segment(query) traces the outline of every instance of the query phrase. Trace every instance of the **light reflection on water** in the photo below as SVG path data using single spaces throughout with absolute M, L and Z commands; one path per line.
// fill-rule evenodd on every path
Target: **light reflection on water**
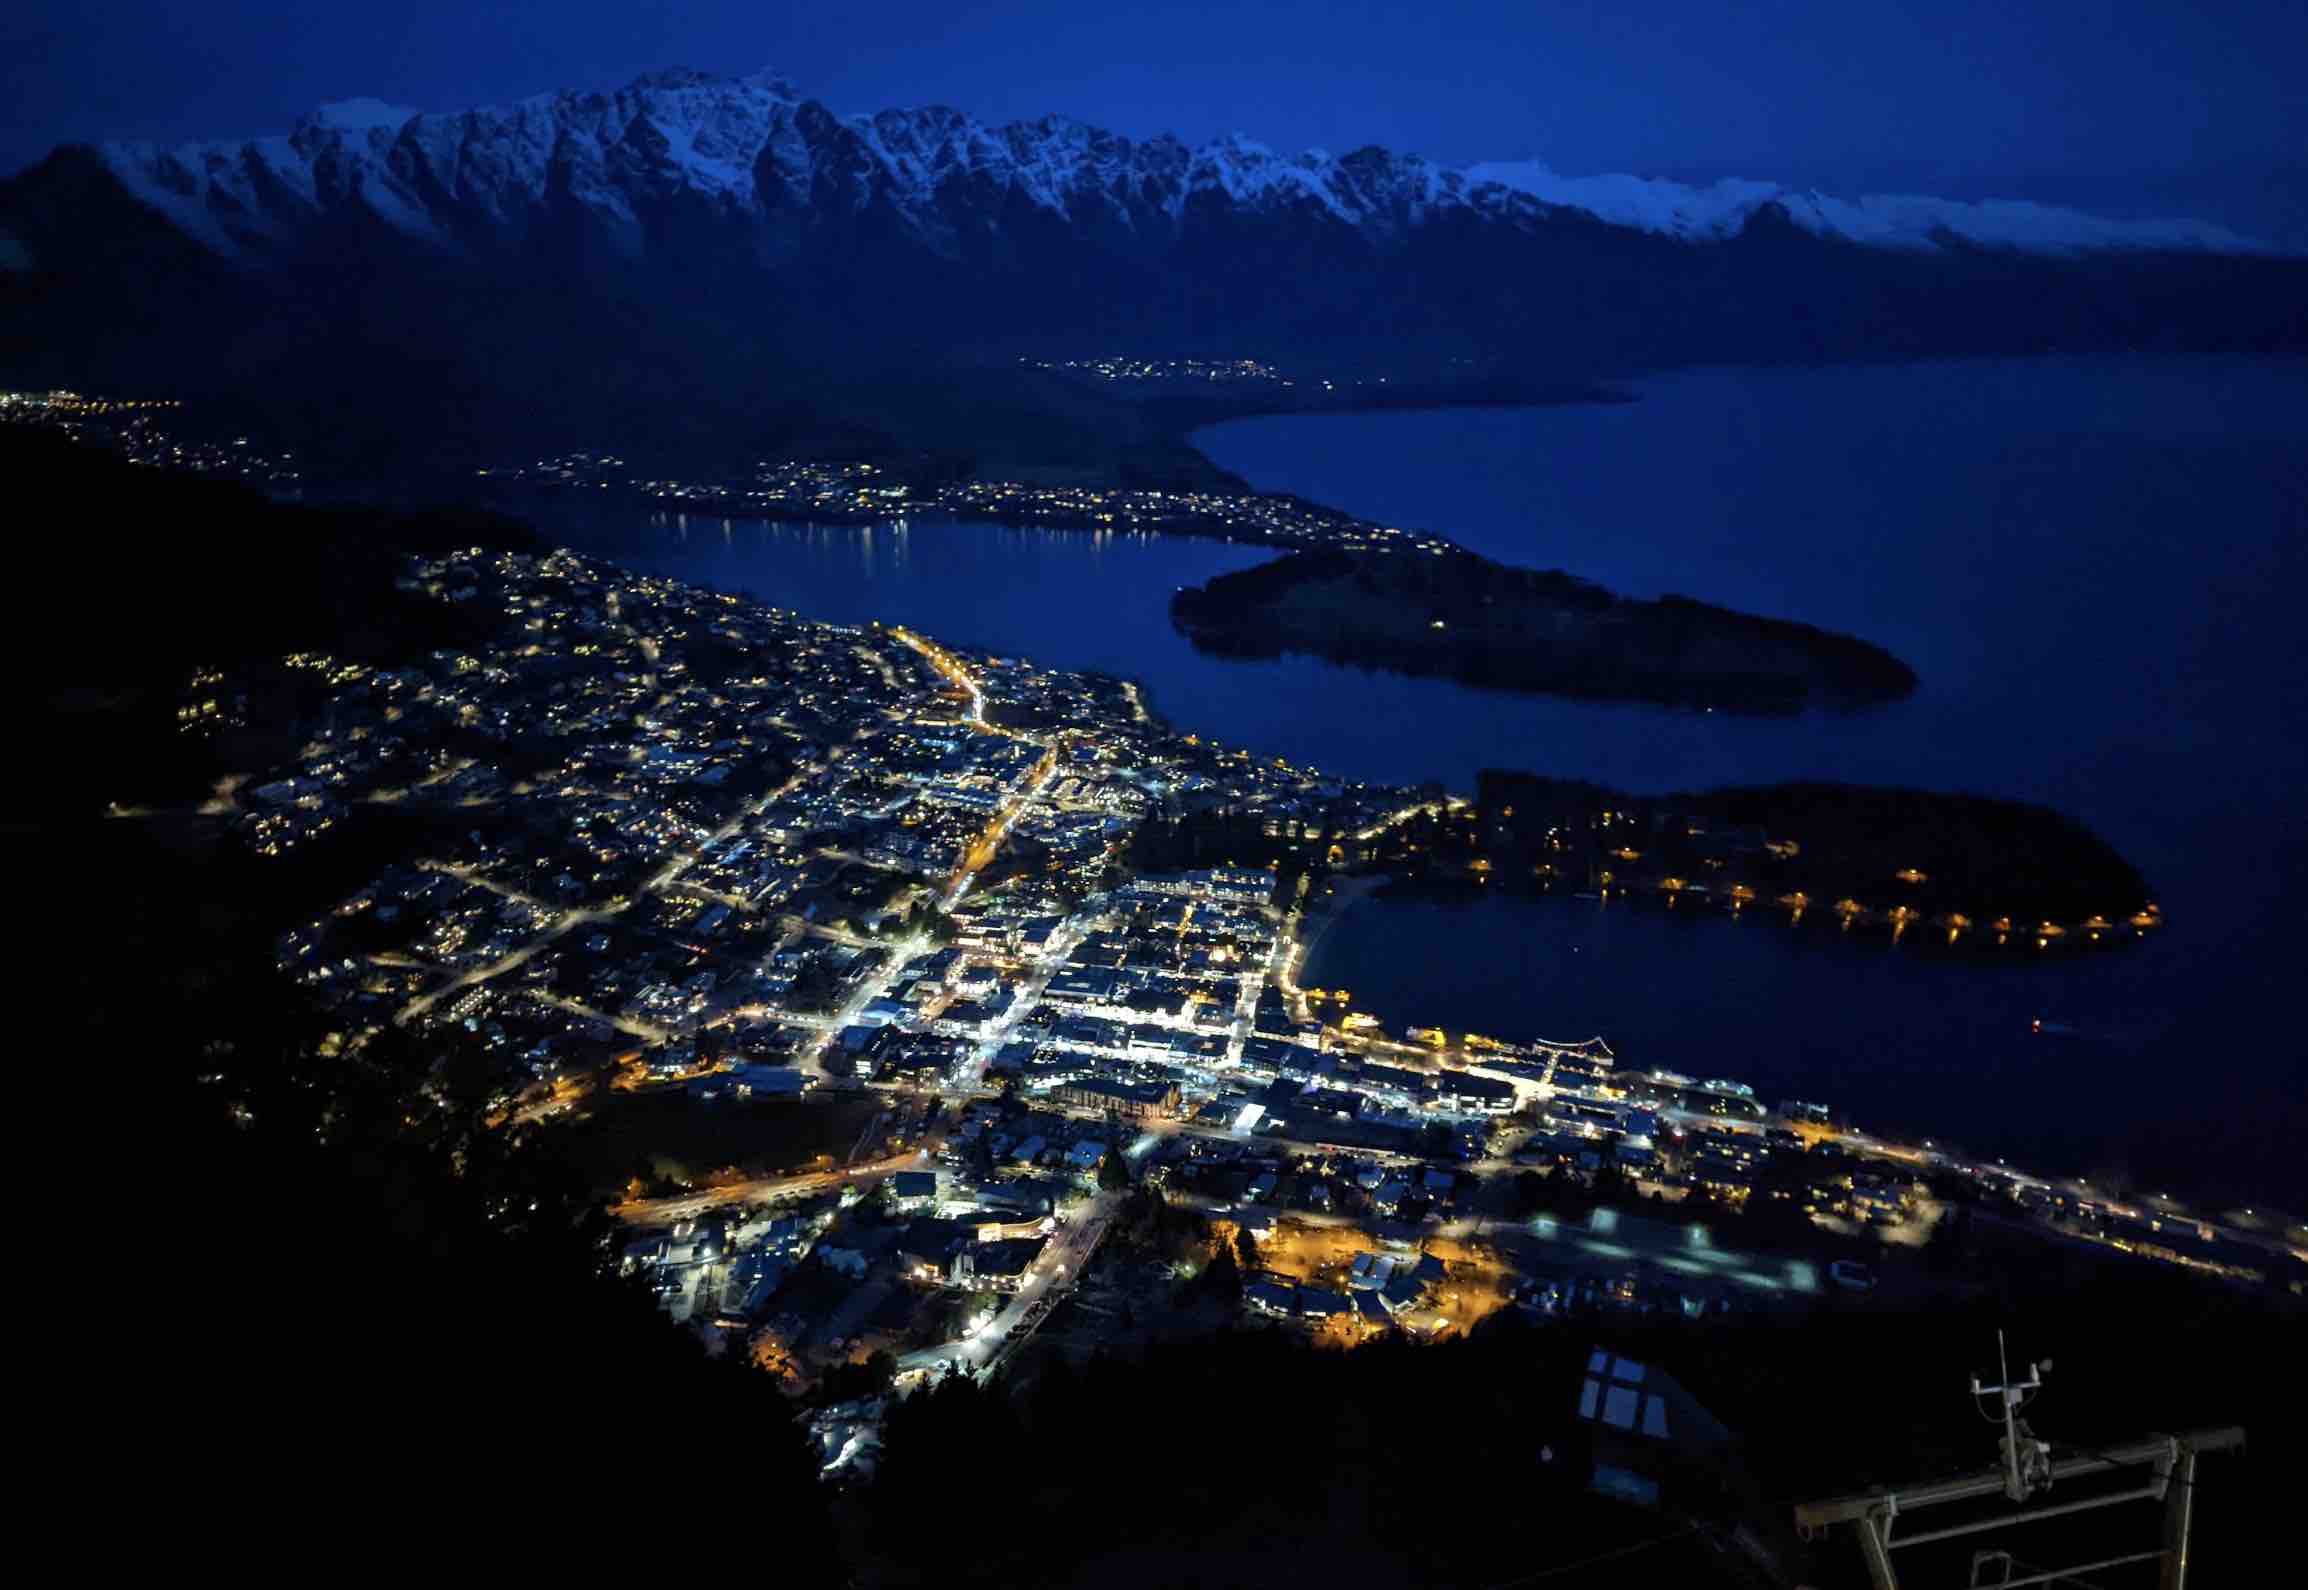
M 816 617 L 908 623 L 940 639 L 1138 677 L 1155 708 L 1181 727 L 1350 777 L 1470 786 L 1477 768 L 1504 764 L 1653 791 L 1806 776 L 1967 789 L 2039 800 L 2087 820 L 2144 868 L 2170 924 L 2132 954 L 1975 973 L 1761 921 L 1542 902 L 1448 928 L 1369 900 L 1322 945 L 1318 983 L 1344 985 L 1385 1018 L 1563 1037 L 1598 1032 L 1643 1062 L 1748 1078 L 1769 1093 L 1822 1095 L 1886 1126 L 2061 1152 L 2080 1165 L 2218 1163 L 2240 1176 L 2279 1173 L 2308 1124 L 2308 1062 L 2289 1015 L 2298 898 L 2308 886 L 2308 836 L 2278 813 L 2308 781 L 2308 659 L 2293 616 L 2308 597 L 2308 363 L 2235 360 L 2043 360 L 1936 364 L 1902 369 L 1693 373 L 1648 384 L 1636 405 L 1237 421 L 1197 438 L 1223 464 L 1252 479 L 1538 566 L 1563 566 L 1634 595 L 1673 591 L 1865 635 L 1915 663 L 1925 684 L 1913 701 L 1872 715 L 1760 720 L 1487 693 L 1292 659 L 1251 665 L 1199 657 L 1166 622 L 1173 589 L 1264 560 L 1262 549 L 1096 532 L 1003 529 L 924 516 L 874 529 L 618 515 L 587 503 L 549 529 L 634 566 L 750 594 Z M 2075 1041 L 2032 1034 L 2037 1016 L 2077 1028 Z

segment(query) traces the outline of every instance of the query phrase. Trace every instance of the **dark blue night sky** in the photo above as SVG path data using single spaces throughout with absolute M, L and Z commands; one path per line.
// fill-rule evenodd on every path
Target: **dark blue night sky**
M 1270 0 L 1252 5 L 1146 0 L 1119 6 L 1048 0 L 961 6 L 949 0 L 864 0 L 814 8 L 703 0 L 644 6 L 565 0 L 415 0 L 319 7 L 268 0 L 18 0 L 0 20 L 0 171 L 16 169 L 65 139 L 235 137 L 282 130 L 314 103 L 360 95 L 446 111 L 562 88 L 610 88 L 653 66 L 779 72 L 839 112 L 943 102 L 995 121 L 1058 112 L 1139 136 L 1170 130 L 1192 141 L 1237 128 L 1281 148 L 1379 143 L 1453 162 L 1538 156 L 1566 173 L 1627 170 L 1693 179 L 1744 174 L 1835 189 L 2029 197 L 2121 214 L 2186 213 L 2308 241 L 2308 6 L 2293 0 L 1676 0 L 1395 0 Z

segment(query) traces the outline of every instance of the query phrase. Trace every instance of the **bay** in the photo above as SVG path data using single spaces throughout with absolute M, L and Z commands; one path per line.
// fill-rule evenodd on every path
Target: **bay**
M 2055 359 L 1848 368 L 1694 371 L 1639 382 L 1631 404 L 1262 418 L 1211 428 L 1196 443 L 1252 483 L 1451 538 L 1503 561 L 1567 569 L 1630 595 L 1673 592 L 1864 636 L 1914 664 L 1923 684 L 1912 700 L 1874 713 L 1757 719 L 1486 692 L 1296 659 L 1241 663 L 1202 657 L 1168 627 L 1165 604 L 1177 586 L 1262 560 L 1256 549 L 1065 530 L 1020 531 L 927 517 L 868 529 L 653 516 L 560 498 L 523 511 L 582 550 L 836 620 L 907 622 L 946 640 L 1133 676 L 1177 726 L 1352 778 L 1470 786 L 1482 766 L 1514 766 L 1649 791 L 1809 777 L 1975 791 L 2038 800 L 2090 822 L 2147 872 L 2169 925 L 2132 953 L 1980 969 L 1776 927 L 1552 899 L 1462 908 L 1379 898 L 1360 903 L 1326 940 L 1311 971 L 1392 1021 L 1437 1020 L 1513 1036 L 1604 1036 L 1629 1060 L 1750 1080 L 1768 1095 L 1826 1098 L 1880 1129 L 1939 1134 L 2018 1161 L 2165 1179 L 2247 1198 L 2304 1202 L 2294 1160 L 2308 1139 L 2308 1057 L 2293 992 L 2308 856 L 2300 815 L 2308 762 L 2308 363 L 2267 359 Z M 2081 1035 L 2048 1043 L 2030 1029 L 2039 1015 Z
M 1749 1079 L 1768 1094 L 1825 1097 L 1881 1127 L 1935 1132 L 2011 1158 L 2299 1205 L 2308 1124 L 2308 1056 L 2295 992 L 2308 848 L 2298 821 L 2308 757 L 2308 363 L 2235 359 L 2049 359 L 1821 370 L 1695 371 L 1643 382 L 1627 406 L 1247 420 L 1202 435 L 1210 456 L 1267 489 L 1297 491 L 1384 522 L 1437 531 L 1504 561 L 1566 568 L 1632 595 L 1682 594 L 1859 634 L 1915 665 L 1923 683 L 1913 700 L 1873 714 L 1757 721 L 1566 703 L 1522 703 L 1488 712 L 1489 760 L 1650 791 L 1805 777 L 1962 790 L 2037 800 L 2085 820 L 2139 863 L 2157 891 L 2168 926 L 2133 953 L 1979 970 L 1774 928 L 1558 899 L 1461 908 L 1375 899 L 1354 907 L 1307 971 L 1390 1017 L 1442 1019 L 1429 989 L 1449 987 L 1464 1020 L 1516 1036 L 1602 1034 L 1633 1060 Z M 2077 1028 L 2076 1039 L 2044 1039 L 2035 1018 Z

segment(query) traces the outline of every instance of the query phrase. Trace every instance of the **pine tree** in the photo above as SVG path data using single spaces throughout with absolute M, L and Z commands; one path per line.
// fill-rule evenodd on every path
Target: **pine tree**
M 1243 1273 L 1233 1245 L 1221 1242 L 1217 1245 L 1211 1261 L 1198 1279 L 1198 1284 L 1209 1295 L 1230 1303 L 1239 1303 L 1243 1287 Z
M 1101 1189 L 1108 1192 L 1123 1191 L 1133 1184 L 1126 1157 L 1119 1146 L 1108 1148 L 1098 1167 L 1098 1182 Z

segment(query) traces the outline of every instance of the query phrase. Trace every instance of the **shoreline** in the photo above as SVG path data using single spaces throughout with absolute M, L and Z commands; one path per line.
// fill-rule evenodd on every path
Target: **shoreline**
M 1322 901 L 1318 910 L 1303 914 L 1298 938 L 1300 946 L 1295 983 L 1302 991 L 1311 975 L 1321 947 L 1336 926 L 1355 905 L 1399 881 L 1391 872 L 1332 878 L 1331 885 L 1337 897 Z M 1318 917 L 1311 933 L 1306 930 L 1307 920 Z
M 2009 1168 L 2043 1180 L 2086 1182 L 2110 1175 L 2131 1178 L 2125 1185 L 2168 1187 L 2192 1205 L 2269 1210 L 2281 1205 L 2275 1184 L 2194 1167 L 2128 1168 L 2119 1149 L 2112 1165 L 2100 1147 L 2072 1138 L 2039 1157 L 2034 1142 L 1968 1148 L 1980 1128 L 1919 1126 L 1913 1109 L 1866 1102 L 1868 1088 L 1824 1080 L 1791 1082 L 1762 1090 L 1782 1100 L 1797 1095 L 1830 1100 L 1841 1127 L 1924 1154 L 1983 1159 L 2007 1154 Z M 1541 1031 L 1546 1017 L 1510 974 L 1490 982 L 1491 996 L 1519 1012 L 1513 1019 L 1495 1020 L 1465 1007 L 1468 996 L 1438 993 L 1421 977 L 1402 991 L 1414 999 L 1434 991 L 1438 1007 L 1428 1015 L 1367 1001 L 1353 982 L 1339 984 L 1352 1002 L 1316 1018 L 1335 1034 L 1342 1010 L 1377 1019 L 1380 1027 L 1360 1036 L 1394 1049 L 1425 1049 L 1406 1035 L 1414 1028 L 1438 1028 L 1458 1039 L 1475 1032 L 1512 1045 L 1558 1044 Z M 1334 986 L 1315 974 L 1332 929 L 1355 907 L 1373 897 L 1450 910 L 1506 900 L 1527 907 L 1560 901 L 1564 911 L 1557 926 L 1575 928 L 1593 920 L 1573 907 L 1604 904 L 1560 894 L 1490 893 L 1487 885 L 1445 885 L 1384 873 L 1339 879 L 1341 898 L 1301 939 L 1298 988 Z M 2045 1011 L 2040 1029 L 2010 1031 L 2014 1045 L 2040 1045 L 2046 1065 L 2090 1063 L 2092 1056 L 2137 1053 L 2137 1045 L 2121 1031 L 2070 1025 L 2056 1008 Z M 1599 1037 L 1617 1049 L 1616 1068 L 1633 1073 L 1659 1068 L 1694 1075 L 1739 1074 L 1678 1040 L 1630 1036 L 1609 1017 L 1598 1017 Z M 1873 1069 L 1857 1054 L 1836 1078 L 1864 1084 Z M 1609 956 L 1592 944 L 1582 946 L 1600 963 L 1625 967 L 1643 960 L 1640 954 Z M 1840 935 L 1824 929 L 1820 949 L 1833 954 Z M 1875 955 L 1892 947 L 1878 935 L 1865 945 Z M 1728 914 L 1711 912 L 1692 921 L 1728 921 Z M 1657 919 L 1669 914 L 1646 903 L 1645 915 Z M 1560 954 L 1568 940 L 1549 940 Z M 2137 1125 L 2127 1124 L 2122 1130 L 2138 1138 Z
M 2117 954 L 2168 930 L 2160 916 L 2152 926 L 2114 921 L 2095 938 L 2067 932 L 2036 945 L 2037 935 L 2017 923 L 1999 936 L 1990 923 L 1958 929 L 1958 942 L 1950 945 L 1946 922 L 1919 919 L 1902 928 L 1883 913 L 1861 910 L 1846 919 L 1825 901 L 1812 900 L 1799 910 L 1783 899 L 1758 899 L 1733 906 L 1724 895 L 1695 897 L 1688 891 L 1676 895 L 1645 888 L 1614 886 L 1607 890 L 1573 888 L 1567 878 L 1524 884 L 1486 882 L 1476 878 L 1389 875 L 1376 892 L 1407 902 L 1447 907 L 1472 905 L 1490 900 L 1558 901 L 1605 910 L 1633 910 L 1646 915 L 1672 915 L 1694 922 L 1766 921 L 1807 943 L 1839 942 L 1876 952 L 1898 952 L 1938 966 L 1977 970 L 2025 964 L 2036 966 L 2070 963 L 2082 954 Z
M 1920 684 L 1914 668 L 1874 642 L 1795 620 L 1774 619 L 1673 594 L 1649 600 L 1626 597 L 1563 571 L 1505 564 L 1459 548 L 1425 547 L 1426 558 L 1334 546 L 1293 549 L 1275 560 L 1179 589 L 1168 603 L 1172 625 L 1206 656 L 1254 661 L 1295 654 L 1406 677 L 1440 677 L 1468 688 L 1780 717 L 1814 709 L 1853 711 L 1894 704 L 1911 696 Z

